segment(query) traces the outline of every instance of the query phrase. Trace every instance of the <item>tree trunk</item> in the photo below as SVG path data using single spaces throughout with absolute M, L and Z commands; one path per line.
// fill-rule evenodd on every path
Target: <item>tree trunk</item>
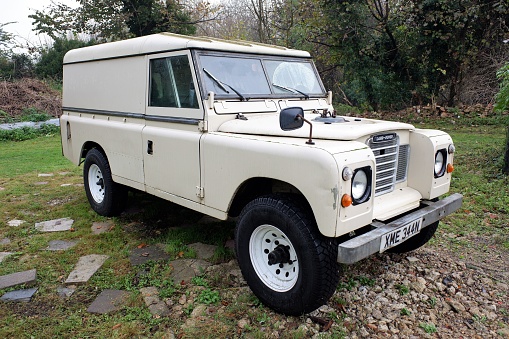
M 506 138 L 506 142 L 505 151 L 504 162 L 503 173 L 507 175 L 509 175 L 509 126 L 507 127 Z

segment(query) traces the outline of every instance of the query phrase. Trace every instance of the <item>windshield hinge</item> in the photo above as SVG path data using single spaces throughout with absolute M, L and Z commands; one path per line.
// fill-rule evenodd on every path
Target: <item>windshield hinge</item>
M 198 129 L 200 132 L 204 132 L 208 131 L 208 122 L 204 120 L 200 121 L 199 121 L 198 125 Z
M 204 188 L 202 187 L 197 186 L 196 189 L 196 196 L 200 199 L 204 199 Z
M 236 119 L 247 121 L 248 120 L 247 117 L 245 117 L 242 113 L 238 113 L 236 116 Z

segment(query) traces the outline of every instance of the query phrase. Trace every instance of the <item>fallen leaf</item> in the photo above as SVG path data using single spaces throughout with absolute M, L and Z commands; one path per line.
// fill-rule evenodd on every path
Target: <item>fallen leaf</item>
M 329 322 L 323 326 L 322 331 L 323 332 L 325 332 L 329 330 L 333 324 L 333 321 L 331 320 L 329 320 Z
M 379 328 L 374 324 L 367 324 L 366 326 L 371 329 L 375 331 Z
M 139 249 L 143 248 L 147 246 L 145 243 L 142 243 L 136 247 Z
M 184 256 L 184 252 L 182 251 L 180 251 L 177 256 L 178 258 L 182 258 Z
M 149 255 L 149 253 L 147 252 L 145 252 L 141 254 L 141 256 L 146 257 L 150 256 Z
M 115 325 L 111 328 L 114 330 L 117 329 L 121 327 L 121 324 L 119 323 Z

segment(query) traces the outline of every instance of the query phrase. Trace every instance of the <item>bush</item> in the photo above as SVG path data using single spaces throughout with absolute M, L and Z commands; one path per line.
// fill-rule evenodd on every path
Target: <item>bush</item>
M 18 129 L 8 130 L 0 130 L 0 141 L 23 141 L 43 136 L 49 136 L 54 135 L 60 133 L 60 127 L 50 124 L 41 124 L 40 128 L 30 127 L 23 127 Z
M 49 115 L 44 111 L 38 109 L 34 107 L 30 107 L 30 108 L 23 109 L 23 114 L 21 118 L 21 121 L 40 122 L 46 121 L 50 119 L 52 117 Z
M 493 109 L 497 112 L 501 112 L 509 110 L 509 62 L 501 68 L 497 72 L 497 77 L 500 82 L 500 89 L 496 96 L 496 103 Z

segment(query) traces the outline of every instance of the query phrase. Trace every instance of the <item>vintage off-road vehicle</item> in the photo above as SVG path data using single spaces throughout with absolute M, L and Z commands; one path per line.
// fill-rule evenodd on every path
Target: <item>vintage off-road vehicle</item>
M 128 188 L 143 191 L 219 219 L 238 216 L 235 234 L 236 254 L 240 268 L 251 289 L 262 302 L 279 312 L 296 315 L 312 311 L 327 302 L 334 292 L 340 275 L 340 263 L 354 263 L 375 253 L 386 251 L 407 252 L 422 246 L 434 235 L 440 219 L 461 207 L 462 195 L 456 194 L 437 200 L 449 190 L 455 148 L 449 134 L 440 131 L 418 129 L 408 124 L 335 115 L 331 92 L 326 92 L 308 52 L 249 42 L 190 37 L 164 33 L 73 50 L 67 53 L 64 60 L 63 112 L 61 119 L 62 153 L 76 165 L 83 163 L 85 191 L 92 208 L 101 215 L 110 216 L 119 213 L 125 205 Z

